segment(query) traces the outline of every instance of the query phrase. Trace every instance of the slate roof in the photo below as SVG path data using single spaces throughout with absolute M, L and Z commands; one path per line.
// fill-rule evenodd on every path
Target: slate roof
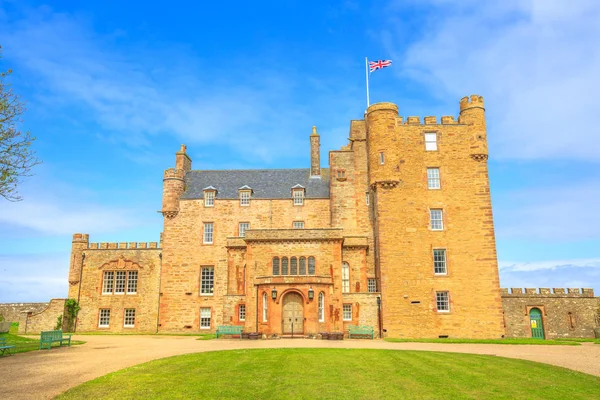
M 329 185 L 330 177 L 328 168 L 321 168 L 321 178 L 310 178 L 310 168 L 301 169 L 279 169 L 257 170 L 196 170 L 190 171 L 185 175 L 186 192 L 182 195 L 181 199 L 194 199 L 203 198 L 203 189 L 212 186 L 217 190 L 216 199 L 239 199 L 238 189 L 246 185 L 252 189 L 252 198 L 265 199 L 291 198 L 291 190 L 296 184 L 305 187 L 305 198 L 330 198 Z

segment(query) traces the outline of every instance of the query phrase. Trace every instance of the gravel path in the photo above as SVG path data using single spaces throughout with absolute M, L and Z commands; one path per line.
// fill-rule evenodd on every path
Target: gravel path
M 75 340 L 85 340 L 87 344 L 70 347 L 54 348 L 49 351 L 36 351 L 0 358 L 0 391 L 2 399 L 48 399 L 84 382 L 120 369 L 156 359 L 170 356 L 196 352 L 251 348 L 281 348 L 290 347 L 335 348 L 361 348 L 434 351 L 468 353 L 492 355 L 536 361 L 568 368 L 600 377 L 600 345 L 585 343 L 581 346 L 498 345 L 474 344 L 402 343 L 390 343 L 379 340 L 357 340 L 329 341 L 302 339 L 260 340 L 256 341 L 224 340 L 197 341 L 195 337 L 175 336 L 110 336 L 74 336 Z

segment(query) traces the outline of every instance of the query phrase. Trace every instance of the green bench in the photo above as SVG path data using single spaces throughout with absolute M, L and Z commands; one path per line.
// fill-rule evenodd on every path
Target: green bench
M 221 335 L 239 335 L 242 340 L 242 336 L 243 326 L 218 326 L 217 330 L 216 331 L 216 338 L 218 338 L 220 334 Z
M 64 341 L 70 347 L 71 338 L 72 334 L 64 335 L 63 334 L 62 330 L 55 330 L 51 331 L 42 331 L 40 338 L 40 345 L 39 350 L 43 349 L 47 345 L 50 350 L 53 342 L 57 342 L 62 346 Z
M 6 338 L 2 337 L 1 339 L 0 337 L 0 355 L 3 356 L 6 354 L 10 355 L 15 353 L 16 346 L 14 345 L 7 345 L 6 342 Z
M 371 339 L 374 339 L 374 328 L 370 326 L 349 326 L 348 329 L 348 338 L 350 339 L 354 337 L 359 337 L 370 336 Z

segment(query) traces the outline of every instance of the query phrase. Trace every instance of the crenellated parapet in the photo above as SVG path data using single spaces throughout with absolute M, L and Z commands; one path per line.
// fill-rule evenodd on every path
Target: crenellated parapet
M 463 97 L 460 101 L 460 109 L 461 113 L 465 110 L 471 109 L 474 108 L 479 108 L 484 110 L 484 100 L 482 96 L 477 95 L 473 94 L 475 95 L 467 96 Z
M 500 291 L 502 297 L 575 297 L 594 297 L 594 290 L 590 288 L 538 288 L 501 288 Z
M 97 243 L 89 243 L 88 250 L 114 250 L 133 249 L 137 250 L 154 249 L 159 249 L 158 242 L 108 242 L 101 242 Z

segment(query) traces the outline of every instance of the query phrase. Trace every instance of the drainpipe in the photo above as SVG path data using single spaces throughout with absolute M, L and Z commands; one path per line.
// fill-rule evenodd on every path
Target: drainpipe
M 259 314 L 258 316 L 259 310 L 259 300 L 258 302 L 259 296 L 259 288 L 260 287 L 256 286 L 256 332 L 258 332 Z M 264 305 L 263 306 L 264 308 Z
M 85 253 L 82 253 L 82 258 L 80 272 L 79 283 L 78 294 L 77 303 L 80 307 L 81 286 L 82 284 L 83 267 L 84 268 Z M 78 312 L 75 318 L 75 323 L 73 332 L 75 333 L 77 329 L 78 321 Z
M 159 328 L 160 312 L 160 304 L 161 298 L 160 293 L 161 289 L 162 269 L 162 253 L 163 252 L 159 253 L 159 281 L 158 292 L 157 311 L 156 332 L 154 333 L 158 333 Z

